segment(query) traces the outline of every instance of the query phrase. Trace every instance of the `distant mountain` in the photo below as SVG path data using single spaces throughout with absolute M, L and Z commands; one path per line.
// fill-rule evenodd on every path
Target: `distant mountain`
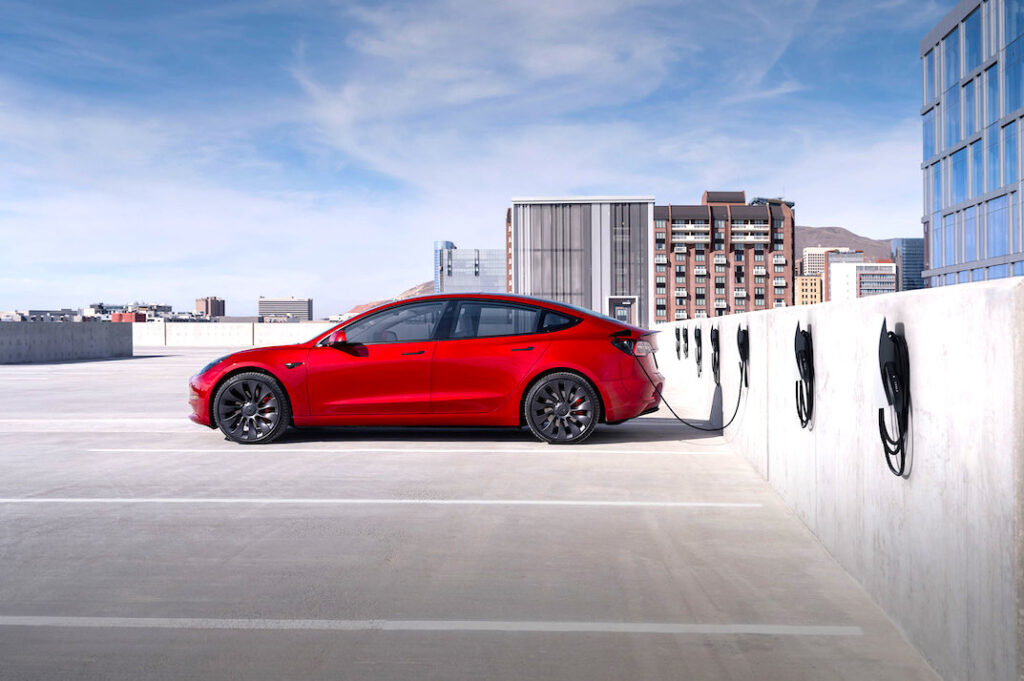
M 844 247 L 865 252 L 865 261 L 873 261 L 891 258 L 889 239 L 880 240 L 863 237 L 841 227 L 819 227 L 795 226 L 795 258 L 801 258 L 803 247 Z
M 434 292 L 434 283 L 432 280 L 417 285 L 407 289 L 391 299 L 384 299 L 357 305 L 349 310 L 348 314 L 353 315 L 360 314 L 365 311 L 396 300 L 400 300 L 430 294 Z

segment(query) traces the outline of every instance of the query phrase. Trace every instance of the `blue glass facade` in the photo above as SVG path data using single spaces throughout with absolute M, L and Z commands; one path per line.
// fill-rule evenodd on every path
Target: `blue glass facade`
M 924 238 L 900 238 L 891 240 L 890 244 L 891 250 L 891 257 L 897 266 L 897 290 L 900 291 L 920 289 L 925 287 L 925 282 L 921 274 L 924 267 Z
M 924 179 L 924 229 L 922 281 L 936 286 L 1024 274 L 1024 217 L 1019 196 L 1024 188 L 1021 169 L 1024 108 L 1024 0 L 979 0 L 975 3 L 962 3 L 929 32 L 921 44 L 922 74 L 922 171 Z

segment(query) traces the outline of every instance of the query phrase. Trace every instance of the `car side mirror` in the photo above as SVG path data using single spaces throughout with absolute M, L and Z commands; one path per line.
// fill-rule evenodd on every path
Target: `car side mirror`
M 339 329 L 330 334 L 327 341 L 327 345 L 331 347 L 338 347 L 346 345 L 348 343 L 345 331 Z

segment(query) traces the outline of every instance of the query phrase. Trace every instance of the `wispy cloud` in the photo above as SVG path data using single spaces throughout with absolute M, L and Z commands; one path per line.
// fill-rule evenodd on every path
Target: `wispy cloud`
M 281 2 L 138 6 L 122 16 L 0 1 L 10 26 L 0 39 L 6 65 L 0 75 L 0 241 L 14 246 L 0 250 L 0 308 L 143 298 L 166 299 L 182 307 L 199 295 L 225 295 L 231 313 L 251 312 L 257 295 L 313 295 L 318 314 L 328 314 L 430 278 L 430 242 L 444 237 L 464 246 L 501 247 L 504 209 L 513 194 L 652 193 L 665 202 L 694 202 L 705 188 L 733 188 L 794 199 L 800 223 L 842 225 L 873 237 L 916 233 L 920 198 L 915 74 L 896 70 L 877 91 L 860 84 L 862 66 L 845 56 L 872 30 L 871 59 L 914 64 L 918 39 L 940 9 L 935 3 L 769 0 L 714 5 L 696 0 L 422 1 L 336 4 Z M 870 11 L 886 17 L 884 26 L 870 26 Z

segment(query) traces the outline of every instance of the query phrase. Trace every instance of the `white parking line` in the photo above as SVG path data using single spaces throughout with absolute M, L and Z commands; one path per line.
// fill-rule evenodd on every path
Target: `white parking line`
M 290 447 L 282 445 L 265 449 L 277 453 L 400 453 L 423 454 L 539 454 L 549 456 L 555 453 L 570 453 L 589 455 L 601 453 L 621 455 L 636 454 L 646 455 L 655 454 L 715 456 L 728 456 L 731 452 L 725 450 L 717 452 L 700 450 L 688 451 L 684 449 L 676 450 L 640 450 L 608 449 L 597 446 L 555 447 L 540 445 L 534 448 L 520 448 L 516 449 L 500 448 L 479 449 L 469 448 L 419 448 L 415 447 L 397 448 L 374 447 L 320 448 L 310 448 Z M 251 453 L 252 450 L 236 446 L 218 449 L 182 448 L 92 448 L 85 450 L 91 453 L 218 453 L 241 452 Z
M 277 630 L 415 632 L 521 632 L 586 634 L 591 633 L 657 634 L 670 635 L 718 635 L 735 636 L 755 635 L 778 636 L 863 636 L 863 630 L 857 626 L 745 624 L 703 624 L 660 622 L 509 621 L 493 620 L 334 620 L 312 619 L 237 619 L 25 616 L 0 616 L 0 626 L 94 628 Z
M 22 504 L 206 504 L 329 505 L 407 505 L 430 506 L 529 506 L 552 507 L 604 507 L 627 508 L 759 508 L 764 505 L 758 503 L 722 502 L 669 502 L 601 500 L 533 500 L 511 499 L 389 499 L 359 498 L 276 498 L 242 497 L 238 498 L 128 497 L 97 498 L 89 497 L 59 498 L 55 497 L 16 497 L 12 498 L 0 498 L 0 504 L 9 505 Z

